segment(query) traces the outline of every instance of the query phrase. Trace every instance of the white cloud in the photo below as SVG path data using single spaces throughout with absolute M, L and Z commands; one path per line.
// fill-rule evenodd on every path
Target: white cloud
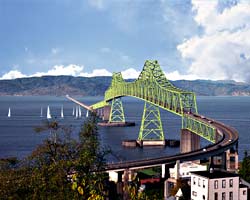
M 56 65 L 46 72 L 37 72 L 33 74 L 29 75 L 23 73 L 17 70 L 12 70 L 0 77 L 1 80 L 6 79 L 12 79 L 28 77 L 39 77 L 49 75 L 55 76 L 62 75 L 76 76 L 85 77 L 109 76 L 113 74 L 106 69 L 95 69 L 91 72 L 90 73 L 86 72 L 84 72 L 84 66 L 74 65 L 76 64 L 71 64 L 66 66 L 60 65 Z M 193 80 L 198 78 L 197 76 L 191 75 L 185 75 L 181 74 L 177 71 L 174 71 L 169 73 L 165 73 L 166 77 L 170 80 L 178 80 L 182 79 Z M 129 68 L 121 72 L 124 79 L 137 79 L 139 76 L 140 72 L 133 68 Z
M 26 77 L 26 75 L 22 74 L 20 71 L 16 70 L 12 70 L 2 76 L 0 79 L 5 80 L 13 79 Z
M 250 11 L 250 2 L 241 2 L 225 9 L 221 12 L 218 11 L 218 1 L 208 1 L 192 0 L 193 8 L 196 13 L 194 17 L 197 23 L 205 30 L 201 35 L 196 35 L 180 44 L 177 48 L 180 52 L 183 58 L 189 60 L 191 63 L 188 73 L 192 74 L 201 78 L 210 79 L 233 79 L 237 81 L 250 81 Z
M 67 75 L 76 76 L 83 71 L 84 67 L 85 66 L 73 65 L 75 64 L 71 64 L 67 66 L 59 65 L 57 65 L 55 66 L 47 72 L 38 72 L 32 75 L 33 76 L 38 76 L 38 77 L 47 75 L 51 75 L 55 76 L 60 75 Z
M 132 68 L 128 68 L 130 69 L 127 69 L 121 72 L 124 79 L 130 79 L 128 78 L 134 79 L 138 78 L 138 77 L 140 73 L 140 71 L 138 71 Z
M 80 73 L 79 77 L 80 76 L 87 77 L 104 76 L 110 76 L 113 74 L 105 69 L 95 69 L 91 72 L 93 73 Z
M 199 77 L 195 75 L 189 74 L 180 74 L 176 69 L 176 71 L 165 73 L 165 77 L 166 76 L 168 80 L 194 80 L 199 79 Z
M 85 72 L 84 71 L 84 66 L 77 65 L 73 64 L 71 64 L 66 66 L 62 65 L 57 65 L 52 67 L 52 69 L 51 69 L 46 72 L 37 72 L 33 74 L 28 75 L 21 72 L 17 70 L 12 70 L 7 73 L 4 74 L 0 79 L 11 79 L 27 77 L 39 77 L 48 75 L 55 76 L 61 75 L 78 76 L 90 77 L 99 76 L 111 76 L 112 74 L 112 73 L 105 69 L 94 69 L 91 73 Z

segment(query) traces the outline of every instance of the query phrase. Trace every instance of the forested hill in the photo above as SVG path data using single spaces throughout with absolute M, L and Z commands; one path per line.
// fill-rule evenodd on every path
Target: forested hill
M 99 96 L 103 95 L 105 91 L 109 86 L 111 81 L 111 77 L 93 77 L 89 78 L 85 77 L 61 76 L 45 76 L 41 77 L 22 78 L 11 80 L 0 80 L 0 95 L 45 95 L 62 96 L 67 94 L 71 95 L 92 96 Z M 197 95 L 214 96 L 231 96 L 250 95 L 250 84 L 234 82 L 235 81 L 220 81 L 198 80 L 193 81 L 181 80 L 176 81 L 170 81 L 177 87 L 182 88 L 186 90 L 196 92 Z

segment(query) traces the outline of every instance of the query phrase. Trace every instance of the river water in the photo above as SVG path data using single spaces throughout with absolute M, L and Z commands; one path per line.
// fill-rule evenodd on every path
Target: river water
M 43 124 L 46 119 L 46 114 L 47 106 L 50 106 L 51 115 L 59 121 L 59 123 L 73 128 L 73 134 L 76 139 L 82 123 L 85 119 L 86 111 L 82 109 L 83 118 L 77 120 L 72 114 L 72 110 L 75 105 L 64 97 L 38 96 L 5 96 L 0 98 L 0 157 L 5 157 L 14 156 L 22 158 L 30 154 L 49 134 L 47 133 L 39 134 L 34 131 L 34 128 Z M 161 156 L 166 155 L 172 155 L 179 152 L 179 148 L 146 147 L 142 148 L 126 148 L 121 146 L 122 140 L 129 139 L 136 139 L 138 136 L 143 108 L 144 103 L 140 100 L 127 97 L 122 99 L 123 101 L 126 118 L 127 121 L 135 121 L 136 127 L 99 127 L 100 141 L 103 146 L 109 146 L 112 150 L 114 155 L 108 159 L 114 162 L 125 160 L 131 160 Z M 237 129 L 240 137 L 239 144 L 239 156 L 242 161 L 245 150 L 250 150 L 250 97 L 197 97 L 197 104 L 199 113 L 206 116 L 220 121 Z M 179 139 L 181 124 L 181 118 L 161 109 L 161 115 L 164 132 L 166 139 Z M 93 104 L 103 99 L 103 97 L 77 97 L 78 100 L 88 105 Z M 60 119 L 60 113 L 63 105 L 65 119 Z M 203 147 L 209 143 L 202 138 L 201 143 Z M 11 118 L 7 117 L 9 106 L 11 109 Z M 43 108 L 43 117 L 40 117 L 41 108 Z

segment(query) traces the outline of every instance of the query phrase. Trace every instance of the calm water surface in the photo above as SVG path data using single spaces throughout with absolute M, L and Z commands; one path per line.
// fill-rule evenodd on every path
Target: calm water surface
M 41 125 L 46 119 L 45 117 L 40 117 L 40 111 L 42 106 L 44 116 L 49 104 L 52 116 L 58 120 L 61 124 L 73 127 L 73 134 L 76 139 L 81 125 L 86 118 L 76 119 L 72 115 L 72 110 L 75 105 L 64 97 L 52 97 L 48 96 L 38 97 L 31 97 L 9 96 L 7 97 L 0 97 L 0 157 L 16 156 L 22 158 L 30 154 L 33 149 L 42 142 L 42 140 L 48 137 L 48 133 L 39 134 L 34 131 L 34 127 Z M 136 121 L 136 127 L 99 127 L 100 138 L 102 146 L 110 146 L 116 156 L 109 157 L 110 161 L 131 160 L 161 156 L 166 155 L 172 155 L 179 152 L 179 148 L 157 148 L 147 147 L 142 149 L 138 148 L 129 149 L 121 146 L 122 139 L 137 139 L 140 126 L 140 122 L 143 110 L 143 102 L 133 98 L 123 98 L 126 121 Z M 199 113 L 223 122 L 237 129 L 240 135 L 239 148 L 240 159 L 242 159 L 245 150 L 250 150 L 250 97 L 197 97 L 197 104 Z M 179 139 L 181 124 L 181 118 L 161 109 L 161 116 L 166 139 Z M 79 97 L 77 99 L 89 105 L 93 104 L 103 99 L 103 97 Z M 60 111 L 63 104 L 65 118 L 60 120 Z M 7 117 L 9 106 L 11 109 L 11 118 Z M 202 140 L 202 146 L 208 144 L 208 141 Z M 83 116 L 86 114 L 86 110 L 82 110 Z

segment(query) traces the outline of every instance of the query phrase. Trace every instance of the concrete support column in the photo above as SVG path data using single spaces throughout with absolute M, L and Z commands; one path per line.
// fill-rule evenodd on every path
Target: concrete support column
M 166 164 L 162 164 L 162 178 L 165 178 L 166 174 Z
M 226 151 L 226 162 L 227 170 L 232 171 L 237 171 L 239 169 L 238 162 L 238 153 L 237 148 L 236 146 L 236 150 L 232 149 Z
M 182 129 L 181 132 L 180 148 L 180 152 L 183 153 L 189 152 L 192 151 L 199 149 L 200 149 L 200 136 L 196 134 L 195 134 L 190 131 L 186 129 Z
M 109 180 L 114 182 L 117 183 L 118 181 L 118 172 L 112 171 L 107 172 L 109 173 Z
M 235 170 L 237 171 L 239 168 L 239 160 L 238 155 L 239 154 L 235 155 Z
M 106 106 L 104 107 L 103 108 L 103 117 L 102 117 L 104 121 L 108 121 L 109 119 L 111 108 L 111 106 Z
M 222 158 L 221 168 L 226 170 L 227 168 L 227 160 L 226 156 L 228 156 L 226 154 L 228 153 L 225 152 L 221 154 L 223 155 L 221 156 Z
M 165 180 L 164 183 L 164 199 L 166 199 L 169 195 L 169 184 L 168 180 Z
M 227 150 L 226 153 L 226 168 L 227 170 L 231 168 L 230 165 L 231 164 L 230 161 L 230 150 Z
M 179 178 L 180 165 L 180 161 L 178 160 L 176 161 L 175 170 L 176 170 L 175 173 L 175 179 L 178 180 Z

